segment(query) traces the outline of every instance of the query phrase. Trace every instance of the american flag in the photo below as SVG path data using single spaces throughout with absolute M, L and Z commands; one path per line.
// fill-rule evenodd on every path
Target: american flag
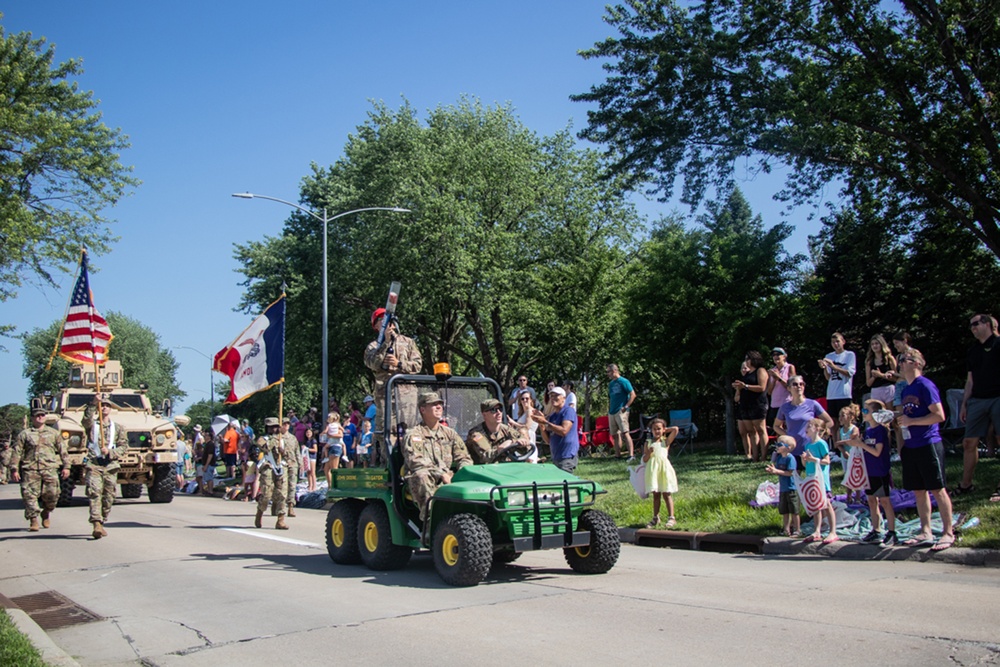
M 107 349 L 113 337 L 107 322 L 96 309 L 89 284 L 87 265 L 87 255 L 85 250 L 82 255 L 80 274 L 74 288 L 64 328 L 59 352 L 61 357 L 75 363 L 103 364 L 107 359 Z

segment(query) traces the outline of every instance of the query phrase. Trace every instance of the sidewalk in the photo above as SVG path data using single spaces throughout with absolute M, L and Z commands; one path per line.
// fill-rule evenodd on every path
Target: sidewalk
M 928 548 L 892 547 L 841 540 L 829 545 L 805 543 L 800 538 L 766 537 L 747 535 L 625 528 L 619 528 L 621 541 L 641 546 L 661 547 L 722 552 L 749 552 L 775 556 L 785 555 L 790 556 L 806 555 L 851 560 L 872 560 L 934 562 L 973 566 L 1000 567 L 1000 550 L 965 548 L 958 546 L 939 552 L 931 552 Z

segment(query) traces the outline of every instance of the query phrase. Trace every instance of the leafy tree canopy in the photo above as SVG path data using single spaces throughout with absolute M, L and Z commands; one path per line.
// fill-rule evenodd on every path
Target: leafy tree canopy
M 122 361 L 125 388 L 137 388 L 140 383 L 147 383 L 149 399 L 155 408 L 165 399 L 175 400 L 186 395 L 178 386 L 176 376 L 178 365 L 171 351 L 161 346 L 158 335 L 141 323 L 127 316 L 112 311 L 107 313 L 106 318 L 114 337 L 108 351 L 109 359 Z M 29 381 L 29 396 L 38 396 L 47 391 L 54 391 L 63 383 L 67 382 L 71 363 L 57 356 L 47 371 L 46 366 L 60 333 L 63 322 L 59 319 L 44 329 L 37 329 L 23 336 L 24 375 Z
M 8 404 L 0 407 L 0 446 L 9 441 L 21 431 L 26 425 L 30 425 L 27 419 L 29 411 L 27 405 L 13 404 Z
M 342 217 L 329 224 L 330 353 L 333 394 L 347 399 L 368 392 L 368 376 L 362 364 L 362 351 L 374 335 L 369 322 L 372 309 L 383 304 L 390 280 L 402 280 L 399 314 L 403 332 L 417 337 L 428 372 L 433 361 L 451 361 L 456 374 L 484 374 L 509 387 L 521 372 L 579 378 L 589 365 L 602 369 L 609 341 L 614 340 L 623 274 L 639 218 L 621 195 L 621 182 L 601 177 L 606 167 L 593 151 L 577 151 L 568 132 L 540 138 L 521 124 L 510 107 L 487 107 L 469 98 L 455 105 L 435 108 L 423 124 L 407 103 L 395 111 L 376 103 L 367 120 L 349 139 L 342 158 L 328 168 L 315 167 L 303 183 L 301 201 L 312 210 L 332 213 L 372 206 L 402 206 L 413 214 L 375 212 Z M 289 218 L 282 237 L 238 246 L 235 254 L 247 277 L 244 307 L 252 310 L 273 299 L 282 281 L 288 284 L 287 376 L 320 378 L 321 223 L 298 211 Z
M 620 32 L 581 54 L 586 58 L 607 58 L 608 79 L 575 99 L 598 104 L 582 136 L 607 144 L 616 172 L 628 174 L 633 183 L 651 179 L 655 191 L 670 192 L 677 175 L 683 176 L 685 200 L 696 204 L 710 184 L 726 184 L 738 161 L 751 160 L 766 172 L 777 162 L 793 167 L 784 196 L 800 201 L 834 178 L 853 186 L 877 182 L 895 202 L 925 213 L 929 222 L 962 226 L 1000 256 L 1000 120 L 997 103 L 1000 92 L 1000 30 L 996 4 L 977 0 L 822 0 L 719 0 L 684 6 L 673 0 L 627 0 L 626 4 L 609 7 L 605 20 Z
M 53 270 L 70 271 L 78 262 L 80 246 L 87 246 L 94 255 L 105 252 L 114 240 L 101 211 L 113 205 L 139 182 L 130 176 L 131 168 L 121 165 L 118 154 L 128 146 L 127 138 L 118 130 L 103 125 L 91 92 L 80 91 L 72 79 L 83 72 L 77 59 L 54 65 L 54 47 L 28 33 L 7 35 L 0 26 L 0 303 L 14 297 L 25 280 L 54 284 Z

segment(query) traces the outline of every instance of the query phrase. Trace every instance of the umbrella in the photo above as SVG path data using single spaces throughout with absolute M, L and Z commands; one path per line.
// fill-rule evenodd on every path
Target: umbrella
M 218 435 L 225 430 L 234 419 L 225 414 L 221 414 L 214 417 L 212 421 L 211 428 L 214 434 Z

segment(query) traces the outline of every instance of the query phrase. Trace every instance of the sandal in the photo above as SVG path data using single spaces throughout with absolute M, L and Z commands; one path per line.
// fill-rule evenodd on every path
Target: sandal
M 653 518 L 646 526 L 647 529 L 651 529 L 659 525 L 660 524 L 660 520 L 659 516 L 654 516 Z
M 931 552 L 939 552 L 947 549 L 954 545 L 955 541 L 955 537 L 951 535 L 944 535 L 930 549 Z
M 952 496 L 959 496 L 971 494 L 974 490 L 974 484 L 964 487 L 960 484 L 948 493 Z
M 994 503 L 1000 502 L 1000 485 L 997 488 L 989 498 L 989 502 Z
M 670 528 L 674 527 L 677 523 L 675 517 L 671 516 L 670 516 L 666 522 L 664 527 Z

